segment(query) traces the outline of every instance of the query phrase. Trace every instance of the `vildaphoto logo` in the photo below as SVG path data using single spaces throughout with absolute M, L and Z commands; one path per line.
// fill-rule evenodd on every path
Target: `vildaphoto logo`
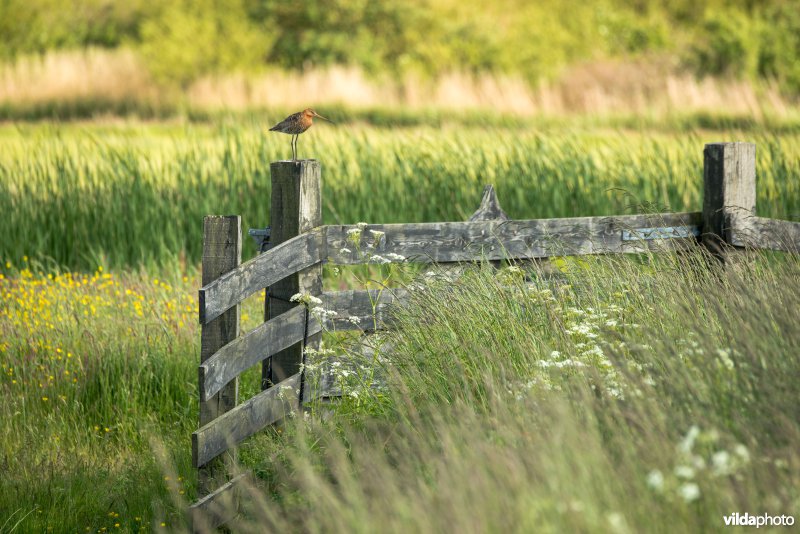
M 725 526 L 753 526 L 757 528 L 764 526 L 792 526 L 796 523 L 794 517 L 790 515 L 782 515 L 770 516 L 769 514 L 753 515 L 746 513 L 742 514 L 738 513 L 733 513 L 727 516 L 723 516 Z

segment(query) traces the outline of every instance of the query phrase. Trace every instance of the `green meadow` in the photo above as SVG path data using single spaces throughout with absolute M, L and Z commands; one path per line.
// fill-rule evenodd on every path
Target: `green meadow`
M 678 130 L 674 131 L 615 129 L 562 122 L 487 128 L 456 122 L 436 126 L 380 127 L 348 122 L 345 115 L 332 117 L 341 125 L 317 124 L 299 139 L 299 156 L 317 158 L 323 165 L 323 219 L 326 224 L 365 222 L 376 223 L 465 220 L 477 208 L 484 184 L 495 184 L 503 208 L 514 218 L 533 218 L 607 215 L 654 211 L 697 211 L 701 208 L 703 147 L 708 142 L 743 140 L 757 143 L 758 214 L 796 220 L 800 218 L 800 132 L 773 133 L 764 127 L 741 131 Z M 270 162 L 290 157 L 289 136 L 265 131 L 278 118 L 200 123 L 121 123 L 21 124 L 0 126 L 0 236 L 0 258 L 18 265 L 24 256 L 43 265 L 91 271 L 99 265 L 115 268 L 198 264 L 202 245 L 202 217 L 208 214 L 241 214 L 245 228 L 269 225 Z M 245 247 L 246 257 L 255 251 Z
M 320 358 L 348 356 L 355 365 L 339 376 L 345 397 L 332 405 L 310 405 L 307 417 L 296 417 L 245 442 L 240 450 L 241 465 L 257 475 L 233 531 L 478 532 L 682 532 L 723 530 L 723 516 L 733 513 L 800 515 L 800 385 L 800 329 L 791 311 L 800 308 L 800 262 L 796 256 L 752 252 L 724 270 L 699 251 L 679 256 L 654 254 L 558 261 L 557 277 L 534 266 L 472 266 L 463 273 L 399 265 L 360 270 L 326 268 L 326 289 L 413 282 L 423 287 L 397 315 L 398 329 L 372 338 L 380 349 L 371 357 L 360 356 L 351 337 L 328 332 Z M 196 318 L 203 215 L 242 214 L 244 229 L 269 223 L 270 162 L 290 156 L 289 137 L 264 131 L 282 116 L 194 122 L 107 121 L 3 124 L 0 128 L 0 418 L 0 532 L 145 532 L 186 530 L 185 507 L 197 497 L 190 436 L 198 421 L 196 373 L 200 336 Z M 700 210 L 704 143 L 739 140 L 757 143 L 758 215 L 800 221 L 800 135 L 795 129 L 754 126 L 724 129 L 538 120 L 482 127 L 469 119 L 378 126 L 340 114 L 336 125 L 318 124 L 299 138 L 299 155 L 322 161 L 324 223 L 369 223 L 464 220 L 477 208 L 484 184 L 494 184 L 504 210 L 514 219 Z M 257 294 L 242 305 L 244 330 L 257 325 L 263 310 Z M 241 380 L 242 399 L 258 391 L 256 369 Z M 386 379 L 383 390 L 368 387 L 377 372 Z M 244 242 L 244 258 L 256 253 L 252 243 Z

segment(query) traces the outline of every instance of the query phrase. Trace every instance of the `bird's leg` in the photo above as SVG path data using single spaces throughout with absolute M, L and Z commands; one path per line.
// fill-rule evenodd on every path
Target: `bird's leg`
M 292 154 L 292 161 L 296 161 L 296 138 L 297 138 L 296 134 L 293 134 L 291 138 Z

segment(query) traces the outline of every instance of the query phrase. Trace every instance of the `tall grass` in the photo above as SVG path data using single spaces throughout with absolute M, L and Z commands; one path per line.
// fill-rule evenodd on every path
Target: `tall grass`
M 107 266 L 196 264 L 202 247 L 201 220 L 206 213 L 242 214 L 245 228 L 267 226 L 270 188 L 269 163 L 289 156 L 288 137 L 263 131 L 269 123 L 253 122 L 215 125 L 18 125 L 0 129 L 0 209 L 5 214 L 0 220 L 0 257 L 18 264 L 24 255 L 60 266 L 90 270 L 101 264 Z M 702 182 L 702 147 L 705 142 L 740 139 L 742 134 L 701 132 L 677 136 L 558 128 L 469 128 L 452 126 L 394 129 L 320 124 L 301 137 L 299 157 L 317 157 L 323 164 L 323 220 L 328 223 L 464 220 L 477 208 L 483 184 L 494 183 L 504 209 L 514 218 L 605 215 L 653 209 L 700 210 Z M 760 215 L 795 218 L 800 214 L 799 154 L 800 138 L 795 133 L 778 136 L 763 132 L 744 137 L 758 144 L 758 198 Z
M 23 265 L 11 278 L 0 276 L 0 362 L 2 369 L 0 392 L 4 400 L 0 413 L 0 455 L 5 475 L 0 483 L 0 529 L 4 532 L 75 532 L 107 530 L 146 531 L 175 515 L 160 463 L 152 456 L 150 440 L 157 435 L 173 452 L 167 456 L 180 472 L 179 492 L 192 488 L 186 439 L 195 425 L 197 409 L 192 397 L 198 330 L 194 322 L 195 301 L 188 291 L 188 278 L 166 281 L 143 276 L 109 274 L 100 269 L 89 275 L 62 273 L 44 275 L 31 265 Z
M 346 397 L 332 405 L 312 405 L 308 418 L 295 418 L 242 444 L 239 458 L 259 476 L 236 530 L 479 531 L 689 531 L 718 529 L 725 513 L 798 513 L 800 478 L 798 388 L 800 333 L 790 311 L 800 306 L 800 265 L 796 257 L 756 254 L 722 272 L 703 255 L 606 257 L 558 262 L 563 274 L 555 279 L 529 267 L 530 281 L 517 269 L 472 268 L 460 275 L 433 270 L 422 275 L 408 307 L 396 310 L 397 331 L 382 336 L 383 349 L 366 360 L 349 351 L 363 373 L 342 380 Z M 0 481 L 0 523 L 4 531 L 160 530 L 177 531 L 185 526 L 184 506 L 196 497 L 188 437 L 197 425 L 195 370 L 199 351 L 193 292 L 197 275 L 155 277 L 142 273 L 45 274 L 25 263 L 10 277 L 0 275 L 0 417 L 0 458 L 6 475 Z M 260 375 L 254 374 L 242 382 L 243 399 L 257 392 Z M 242 312 L 247 325 L 261 312 L 257 301 Z M 366 387 L 377 371 L 387 385 L 382 390 Z M 348 348 L 329 337 L 329 346 L 340 352 Z
M 565 279 L 525 283 L 518 270 L 472 270 L 458 280 L 442 275 L 398 313 L 399 327 L 379 359 L 389 385 L 384 391 L 355 386 L 327 419 L 309 418 L 291 425 L 290 440 L 258 468 L 274 475 L 248 492 L 255 501 L 234 529 L 245 532 L 261 530 L 423 532 L 459 531 L 472 532 L 690 532 L 723 530 L 723 517 L 733 512 L 796 516 L 800 499 L 800 420 L 797 402 L 800 361 L 800 330 L 789 312 L 800 305 L 800 265 L 795 258 L 760 257 L 723 272 L 697 253 L 679 258 L 607 258 L 573 263 Z

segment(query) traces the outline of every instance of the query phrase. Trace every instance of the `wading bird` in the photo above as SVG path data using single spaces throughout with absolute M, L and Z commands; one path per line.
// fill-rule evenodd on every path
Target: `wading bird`
M 332 121 L 320 115 L 311 108 L 308 108 L 302 111 L 292 114 L 268 130 L 292 135 L 292 161 L 296 161 L 296 145 L 298 136 L 312 126 L 314 116 L 332 123 Z

